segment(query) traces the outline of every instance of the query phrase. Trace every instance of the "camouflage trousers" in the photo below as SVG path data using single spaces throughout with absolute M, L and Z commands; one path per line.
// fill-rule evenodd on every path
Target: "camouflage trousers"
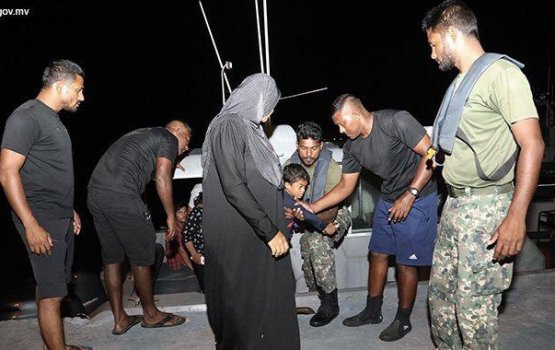
M 331 292 L 337 288 L 335 260 L 333 249 L 333 239 L 327 235 L 317 232 L 304 232 L 300 240 L 300 246 L 301 256 L 303 260 L 302 268 L 307 286 L 310 291 L 316 291 L 320 289 L 326 294 Z
M 487 249 L 489 239 L 505 217 L 512 198 L 512 192 L 504 194 L 462 196 L 456 198 L 448 197 L 443 210 L 438 230 L 438 237 L 435 247 L 428 293 L 431 319 L 431 329 L 434 340 L 439 349 L 498 349 L 498 338 L 497 309 L 501 302 L 502 292 L 509 287 L 512 277 L 512 263 L 501 264 L 492 262 L 493 249 Z
M 335 221 L 339 226 L 336 234 L 331 237 L 318 232 L 304 232 L 300 240 L 300 250 L 303 261 L 302 268 L 306 283 L 309 291 L 316 291 L 321 290 L 327 294 L 333 291 L 337 288 L 336 272 L 335 258 L 333 248 L 337 247 L 343 239 L 352 223 L 351 215 L 349 211 L 346 207 L 342 207 L 338 211 Z

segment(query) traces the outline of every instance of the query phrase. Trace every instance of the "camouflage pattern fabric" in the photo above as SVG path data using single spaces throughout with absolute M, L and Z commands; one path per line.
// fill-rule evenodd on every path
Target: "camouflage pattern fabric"
M 335 260 L 333 249 L 341 240 L 345 235 L 351 224 L 351 215 L 347 208 L 343 207 L 339 209 L 335 220 L 339 225 L 337 233 L 331 237 L 319 232 L 304 232 L 300 240 L 300 249 L 303 262 L 302 268 L 307 286 L 310 291 L 322 290 L 326 294 L 331 292 L 337 288 Z
M 304 232 L 300 240 L 300 246 L 301 256 L 303 260 L 302 268 L 307 286 L 310 291 L 318 291 L 317 286 L 326 294 L 331 292 L 337 288 L 336 276 L 335 259 L 333 251 L 333 241 L 331 237 L 318 232 Z
M 443 210 L 438 230 L 438 239 L 435 246 L 428 294 L 431 317 L 431 329 L 434 340 L 439 349 L 498 349 L 498 338 L 497 309 L 501 302 L 502 292 L 510 286 L 513 267 L 512 263 L 504 263 L 492 262 L 493 249 L 487 249 L 488 242 L 494 232 L 505 217 L 513 195 L 513 192 L 504 194 L 462 196 L 456 198 L 448 197 Z
M 337 215 L 335 220 L 339 225 L 337 232 L 333 237 L 334 247 L 337 247 L 347 233 L 349 228 L 352 224 L 352 220 L 351 215 L 349 211 L 346 207 L 341 207 L 338 211 Z

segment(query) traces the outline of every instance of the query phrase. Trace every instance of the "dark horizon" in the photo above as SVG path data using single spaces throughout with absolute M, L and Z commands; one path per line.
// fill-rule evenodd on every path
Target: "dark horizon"
M 127 6 L 113 2 L 108 6 L 70 2 L 36 2 L 18 1 L 4 9 L 30 9 L 28 16 L 0 16 L 0 37 L 3 53 L 0 57 L 0 109 L 1 133 L 7 118 L 15 108 L 38 93 L 43 69 L 52 59 L 67 58 L 81 65 L 85 72 L 85 101 L 76 114 L 61 113 L 72 139 L 76 181 L 76 206 L 87 224 L 91 224 L 85 204 L 86 185 L 96 162 L 113 141 L 129 131 L 140 127 L 159 126 L 174 118 L 182 118 L 195 130 L 191 146 L 200 148 L 207 125 L 221 107 L 220 69 L 197 1 L 185 1 L 178 8 L 169 4 L 141 3 Z M 408 110 L 425 126 L 432 123 L 443 94 L 455 72 L 441 73 L 430 57 L 430 50 L 419 24 L 427 10 L 441 1 L 396 2 L 386 1 L 346 1 L 330 4 L 312 1 L 268 1 L 271 72 L 284 96 L 328 86 L 328 90 L 279 102 L 273 118 L 274 124 L 288 123 L 294 126 L 305 120 L 312 120 L 322 124 L 327 139 L 339 136 L 329 117 L 330 105 L 337 95 L 348 92 L 360 97 L 369 110 L 391 108 Z M 524 72 L 530 81 L 541 119 L 546 114 L 539 98 L 548 91 L 548 69 L 553 66 L 553 26 L 546 3 L 538 1 L 514 2 L 496 1 L 466 1 L 477 15 L 482 43 L 486 51 L 506 53 L 525 64 Z M 246 76 L 260 71 L 254 1 L 215 2 L 203 1 L 222 60 L 233 61 L 233 69 L 227 73 L 233 88 Z M 25 269 L 28 264 L 22 245 L 13 227 L 7 202 L 2 194 L 0 198 L 0 216 L 3 234 L 9 239 L 0 249 L 3 262 L 24 261 L 15 267 Z M 89 238 L 93 231 L 90 227 L 79 240 L 83 249 L 99 249 Z M 552 121 L 541 120 L 544 126 Z

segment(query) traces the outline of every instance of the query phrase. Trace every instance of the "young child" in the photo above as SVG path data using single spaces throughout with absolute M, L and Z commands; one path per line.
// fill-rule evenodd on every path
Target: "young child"
M 166 261 L 171 270 L 177 271 L 184 267 L 193 270 L 193 266 L 189 258 L 185 253 L 184 246 L 182 243 L 182 235 L 183 227 L 187 220 L 189 214 L 188 207 L 186 202 L 177 202 L 175 206 L 176 219 L 177 223 L 177 234 L 170 240 L 166 240 L 166 246 L 165 251 L 166 257 Z
M 202 192 L 199 192 L 198 196 L 194 200 L 194 207 L 189 216 L 189 218 L 183 230 L 183 243 L 190 254 L 194 272 L 197 277 L 201 290 L 204 294 L 204 240 L 202 232 L 202 219 L 203 205 Z
M 302 220 L 310 224 L 318 231 L 331 236 L 336 232 L 337 228 L 334 223 L 326 223 L 323 221 L 316 215 L 308 211 L 300 205 L 296 204 L 296 200 L 301 200 L 304 194 L 309 181 L 309 176 L 305 169 L 300 164 L 288 164 L 283 170 L 285 189 L 283 192 L 283 206 L 292 209 L 295 213 L 295 218 L 292 218 L 288 224 L 288 228 L 291 235 L 296 231 L 300 231 L 299 224 L 296 220 Z

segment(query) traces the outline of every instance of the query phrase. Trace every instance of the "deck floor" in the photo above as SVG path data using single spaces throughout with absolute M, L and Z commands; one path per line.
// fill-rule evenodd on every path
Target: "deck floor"
M 138 326 L 121 336 L 113 336 L 110 332 L 113 324 L 108 305 L 103 305 L 98 309 L 90 320 L 75 318 L 65 318 L 67 339 L 71 342 L 91 346 L 97 349 L 214 349 L 213 337 L 207 321 L 203 295 L 195 292 L 157 295 L 159 305 L 165 310 L 175 312 L 188 318 L 188 322 L 180 327 L 156 329 L 145 329 Z M 303 349 L 416 349 L 434 349 L 430 336 L 426 304 L 427 282 L 420 282 L 417 299 L 412 318 L 413 331 L 404 338 L 396 342 L 386 343 L 377 338 L 380 332 L 391 322 L 397 301 L 397 289 L 395 283 L 388 284 L 384 296 L 384 323 L 377 325 L 368 325 L 355 328 L 344 327 L 341 323 L 343 319 L 359 312 L 364 307 L 366 291 L 361 289 L 341 291 L 339 295 L 341 311 L 339 317 L 325 327 L 313 328 L 308 325 L 309 316 L 298 316 Z M 555 268 L 539 272 L 517 275 L 511 289 L 505 294 L 504 305 L 499 320 L 501 349 L 553 349 L 555 342 Z M 41 349 L 41 340 L 35 318 L 0 322 L 1 349 Z M 318 308 L 318 299 L 313 293 L 297 295 L 297 305 Z M 136 306 L 129 304 L 128 310 L 132 315 L 141 312 Z

